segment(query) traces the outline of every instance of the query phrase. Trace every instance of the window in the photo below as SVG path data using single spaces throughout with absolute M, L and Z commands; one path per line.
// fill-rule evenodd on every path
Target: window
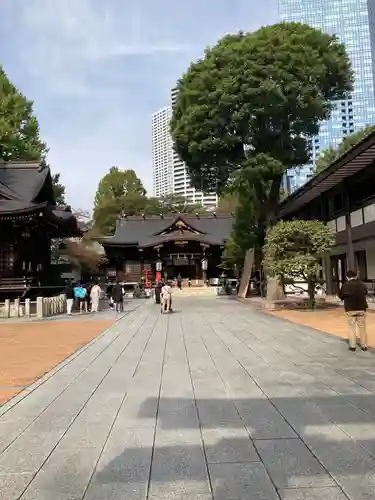
M 0 246 L 0 276 L 9 277 L 13 273 L 14 261 L 14 248 L 12 244 L 5 243 Z
M 375 204 L 370 204 L 372 205 L 365 206 L 363 210 L 364 214 L 364 223 L 367 223 L 375 221 Z
M 336 222 L 337 226 L 337 232 L 340 232 L 346 230 L 346 223 L 345 216 L 340 216 L 342 217 L 337 218 Z
M 356 227 L 362 225 L 363 223 L 363 214 L 362 209 L 358 209 L 350 214 L 350 222 L 352 227 Z

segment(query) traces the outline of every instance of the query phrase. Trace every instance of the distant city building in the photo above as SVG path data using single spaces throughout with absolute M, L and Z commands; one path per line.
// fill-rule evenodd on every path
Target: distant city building
M 302 185 L 311 177 L 314 163 L 319 152 L 331 146 L 337 147 L 344 137 L 375 122 L 375 0 L 279 0 L 279 16 L 281 21 L 291 21 L 305 23 L 330 34 L 336 34 L 345 45 L 350 56 L 356 79 L 353 93 L 345 100 L 337 102 L 336 106 L 329 120 L 321 124 L 320 131 L 317 137 L 311 142 L 312 158 L 312 164 L 289 172 L 290 186 L 292 190 Z
M 153 195 L 157 197 L 163 196 L 173 192 L 173 150 L 170 132 L 171 106 L 166 106 L 152 115 L 152 161 L 153 183 Z
M 161 109 L 152 115 L 152 158 L 153 180 L 153 194 L 157 197 L 163 196 L 172 193 L 184 197 L 188 203 L 195 204 L 199 204 L 208 208 L 217 206 L 218 199 L 216 194 L 205 194 L 191 187 L 190 179 L 185 165 L 174 151 L 172 139 L 170 133 L 170 122 L 172 114 L 172 106 L 176 98 L 176 89 L 172 89 L 171 95 L 172 105 Z
M 184 197 L 190 203 L 199 204 L 208 207 L 216 207 L 219 199 L 215 193 L 207 194 L 197 190 L 191 186 L 190 179 L 185 165 L 174 151 L 172 151 L 173 163 L 173 189 L 174 193 Z M 177 90 L 175 87 L 171 92 L 172 107 L 177 99 Z

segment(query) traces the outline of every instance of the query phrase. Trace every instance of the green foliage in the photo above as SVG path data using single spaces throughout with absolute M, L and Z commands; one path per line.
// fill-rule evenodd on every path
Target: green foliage
M 42 142 L 39 136 L 39 127 L 38 122 L 33 112 L 33 103 L 26 98 L 9 80 L 1 65 L 0 68 L 0 161 L 39 161 L 46 156 L 46 144 Z
M 333 163 L 338 157 L 338 150 L 332 147 L 330 147 L 326 149 L 322 151 L 321 151 L 316 160 L 315 171 L 314 173 L 316 174 L 322 171 Z
M 235 211 L 239 203 L 238 194 L 233 191 L 228 190 L 219 197 L 218 202 L 217 213 L 222 215 L 233 214 Z
M 316 220 L 294 220 L 292 221 L 281 221 L 269 229 L 267 233 L 264 249 L 264 265 L 268 273 L 272 276 L 305 279 L 309 286 L 309 292 L 312 305 L 314 301 L 314 286 L 321 268 L 320 262 L 326 253 L 330 251 L 335 242 L 335 236 L 333 232 L 327 225 L 320 221 Z
M 65 194 L 66 189 L 64 185 L 60 183 L 60 174 L 58 173 L 52 175 L 52 180 L 53 188 L 56 204 L 56 205 L 61 206 L 65 205 L 66 201 L 65 200 Z
M 186 199 L 183 197 L 172 193 L 158 198 L 149 198 L 144 212 L 148 215 L 168 215 L 181 213 L 192 214 L 197 213 L 201 214 L 206 213 L 206 209 L 202 206 L 198 204 L 194 204 L 188 203 Z
M 97 230 L 106 235 L 113 233 L 115 228 L 116 220 L 122 213 L 129 215 L 138 215 L 144 212 L 147 204 L 146 192 L 141 181 L 133 170 L 121 170 L 117 167 L 111 167 L 109 171 L 100 181 L 95 198 L 94 205 L 94 224 Z
M 144 214 L 151 216 L 168 215 L 182 213 L 205 213 L 206 209 L 200 205 L 188 203 L 185 198 L 174 194 L 170 194 L 157 198 L 153 197 L 147 198 L 145 190 L 141 181 L 133 170 L 122 170 L 113 166 L 100 182 L 97 191 L 94 204 L 94 227 L 103 234 L 108 235 L 113 233 L 115 229 L 116 219 L 123 214 L 130 216 L 135 216 Z
M 194 188 L 221 193 L 228 187 L 239 195 L 232 236 L 233 242 L 228 242 L 225 258 L 231 260 L 244 256 L 247 249 L 255 246 L 255 266 L 260 266 L 261 252 L 266 230 L 274 221 L 280 196 L 282 176 L 289 168 L 305 165 L 310 159 L 308 141 L 318 133 L 320 122 L 330 116 L 334 100 L 344 98 L 353 88 L 353 75 L 345 48 L 336 37 L 299 23 L 281 23 L 262 28 L 254 33 L 242 33 L 226 36 L 213 47 L 208 49 L 202 59 L 192 63 L 177 85 L 177 97 L 171 122 L 171 131 L 176 153 L 186 163 Z
M 279 178 L 286 169 L 306 164 L 310 158 L 307 140 L 317 134 L 320 121 L 329 118 L 332 108 L 332 100 L 344 98 L 352 89 L 353 77 L 345 47 L 336 38 L 306 25 L 295 23 L 282 23 L 262 28 L 254 33 L 241 33 L 224 37 L 213 48 L 207 49 L 204 58 L 193 63 L 177 84 L 178 95 L 173 110 L 171 130 L 176 152 L 186 164 L 193 184 L 196 188 L 220 193 L 231 180 L 235 171 L 253 166 L 254 158 L 260 154 L 266 154 L 278 161 L 282 168 L 270 175 L 267 161 L 264 172 L 261 161 L 257 162 L 257 176 L 263 175 L 280 184 Z
M 324 170 L 340 157 L 346 153 L 366 137 L 375 131 L 375 125 L 370 125 L 353 133 L 345 137 L 337 148 L 330 147 L 322 151 L 319 155 L 316 162 L 315 171 L 316 174 Z
M 220 267 L 227 270 L 232 270 L 236 268 L 241 268 L 244 262 L 245 256 L 244 252 L 236 242 L 234 238 L 233 234 L 231 234 L 226 244 Z
M 235 266 L 240 269 L 243 265 L 246 253 L 249 248 L 262 248 L 265 230 L 265 222 L 261 215 L 263 214 L 268 195 L 269 183 L 258 179 L 254 182 L 253 171 L 251 168 L 247 168 L 237 174 L 232 186 L 232 190 L 236 200 L 236 204 L 234 212 L 234 218 L 231 236 L 227 243 L 223 257 L 223 265 L 228 269 Z M 257 251 L 255 258 L 255 265 L 258 270 L 260 267 L 260 255 Z

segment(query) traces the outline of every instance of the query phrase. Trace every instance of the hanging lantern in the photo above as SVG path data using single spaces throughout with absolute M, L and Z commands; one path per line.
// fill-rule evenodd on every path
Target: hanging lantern
M 162 263 L 159 259 L 156 263 L 156 270 L 157 272 L 161 272 L 162 268 Z
M 203 260 L 202 258 L 201 265 L 203 271 L 207 271 L 208 266 L 208 262 L 206 258 L 204 258 Z

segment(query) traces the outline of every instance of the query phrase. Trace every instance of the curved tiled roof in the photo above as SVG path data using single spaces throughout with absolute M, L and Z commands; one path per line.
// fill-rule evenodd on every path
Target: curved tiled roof
M 180 220 L 198 234 L 189 235 L 189 239 L 197 240 L 204 239 L 210 244 L 217 245 L 222 245 L 229 237 L 232 227 L 232 216 L 224 216 L 202 215 L 196 216 L 185 214 L 177 214 L 177 215 L 165 217 L 129 217 L 123 218 L 117 221 L 115 233 L 112 237 L 99 239 L 103 245 L 134 246 L 147 246 L 151 240 L 155 242 L 163 238 L 162 233 L 172 227 Z M 186 233 L 178 237 L 179 239 L 187 239 Z M 178 236 L 174 235 L 173 237 L 174 241 Z
M 17 199 L 29 202 L 35 202 L 47 178 L 50 174 L 50 167 L 42 165 L 38 162 L 6 162 L 4 163 L 0 163 L 0 194 L 2 194 L 5 199 Z
M 55 201 L 51 173 L 49 166 L 36 162 L 14 162 L 0 163 L 0 218 L 5 219 L 15 217 L 20 218 L 24 214 L 29 215 L 38 211 L 43 212 L 43 216 L 50 224 L 67 233 L 80 234 L 75 217 L 69 209 L 55 206 Z

